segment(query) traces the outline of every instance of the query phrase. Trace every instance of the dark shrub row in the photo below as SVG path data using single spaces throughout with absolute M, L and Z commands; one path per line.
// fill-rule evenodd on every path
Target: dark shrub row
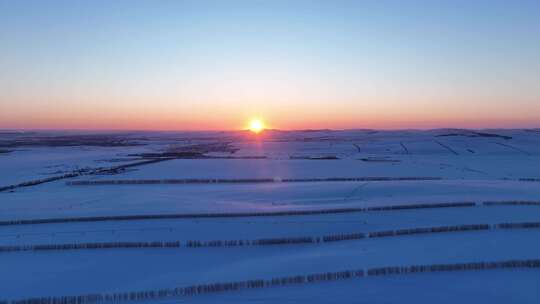
M 330 281 L 345 280 L 364 276 L 364 270 L 356 270 L 352 271 L 346 271 L 319 273 L 307 275 L 301 275 L 273 278 L 265 280 L 262 279 L 232 282 L 194 285 L 193 286 L 147 291 L 116 293 L 112 294 L 96 294 L 76 296 L 34 298 L 11 301 L 4 304 L 81 304 L 110 303 L 130 301 L 153 300 L 184 296 L 193 296 L 202 294 L 215 293 L 248 289 L 258 289 L 283 286 Z
M 227 240 L 199 241 L 191 240 L 186 243 L 186 247 L 224 247 L 243 246 L 266 245 L 301 244 L 355 240 L 360 240 L 366 238 L 373 238 L 408 235 L 418 234 L 437 233 L 471 231 L 487 230 L 501 228 L 540 228 L 540 223 L 507 223 L 491 226 L 488 224 L 474 224 L 418 228 L 414 228 L 372 232 L 366 233 L 356 233 L 329 235 L 321 237 L 303 237 L 281 238 L 272 238 L 252 240 Z
M 34 251 L 57 250 L 99 249 L 126 248 L 180 248 L 182 244 L 178 241 L 167 242 L 155 241 L 153 242 L 117 242 L 95 243 L 85 243 L 32 245 L 10 246 L 0 246 L 0 252 Z M 206 241 L 190 240 L 186 242 L 184 246 L 189 248 L 204 247 L 226 247 L 249 246 L 283 245 L 292 244 L 299 244 L 320 243 L 321 237 L 294 237 L 284 238 L 268 238 L 252 240 L 216 240 Z M 339 240 L 353 239 L 353 235 L 347 235 L 343 236 L 329 236 L 328 238 Z
M 364 275 L 364 270 L 359 269 L 361 270 L 348 271 L 336 272 L 331 272 L 315 274 L 308 275 L 306 278 L 307 282 L 316 282 L 331 281 L 338 280 L 347 279 L 355 277 L 363 277 Z
M 487 201 L 482 203 L 483 205 L 488 206 L 507 205 L 540 205 L 540 201 Z
M 67 185 L 74 186 L 82 186 L 95 185 L 139 185 L 168 184 L 198 184 L 221 183 L 269 183 L 274 182 L 274 179 L 160 179 L 149 179 L 145 180 L 96 180 L 76 181 L 68 182 Z
M 454 203 L 447 203 L 427 204 L 423 204 L 401 205 L 386 206 L 374 207 L 368 207 L 366 211 L 378 211 L 401 210 L 414 209 L 437 208 L 460 207 L 474 207 L 476 203 L 472 202 L 456 202 Z
M 526 228 L 540 228 L 540 222 L 525 222 L 523 223 L 502 223 L 497 225 L 497 228 L 502 229 L 507 229 Z
M 350 213 L 372 211 L 387 211 L 413 209 L 440 208 L 463 207 L 472 207 L 476 205 L 472 202 L 464 202 L 460 203 L 447 203 L 427 204 L 397 205 L 380 207 L 354 208 L 341 208 L 313 210 L 297 210 L 283 211 L 261 212 L 218 213 L 165 214 L 131 215 L 106 216 L 84 217 L 58 218 L 33 219 L 23 220 L 16 220 L 0 221 L 0 226 L 17 225 L 44 224 L 80 222 L 122 221 L 137 220 L 181 219 L 206 218 L 224 218 L 247 217 L 287 216 L 331 214 Z
M 201 294 L 212 293 L 244 289 L 258 289 L 270 287 L 283 286 L 329 281 L 333 281 L 350 279 L 356 277 L 362 277 L 364 273 L 363 270 L 357 270 L 353 271 L 345 271 L 321 273 L 306 275 L 299 275 L 273 278 L 265 280 L 261 279 L 226 283 L 216 283 L 212 284 L 196 285 L 183 288 L 177 288 L 173 290 L 172 295 L 191 296 Z
M 487 230 L 491 227 L 487 224 L 474 224 L 472 225 L 465 225 L 443 226 L 437 227 L 415 228 L 405 229 L 382 231 L 374 232 L 370 232 L 369 235 L 370 238 L 382 237 L 395 236 L 417 234 L 434 233 L 453 232 L 464 231 Z
M 491 269 L 526 268 L 540 268 L 540 259 L 533 260 L 515 260 L 491 262 L 484 262 L 449 264 L 401 266 L 371 268 L 366 271 L 362 270 L 353 270 L 281 277 L 262 280 L 264 279 L 196 285 L 185 287 L 179 287 L 172 289 L 163 289 L 147 291 L 115 293 L 111 294 L 96 294 L 75 296 L 32 298 L 12 301 L 3 304 L 90 304 L 163 299 L 184 296 L 191 296 L 248 289 L 258 289 L 301 284 L 343 280 L 366 276 L 380 276 L 398 274 L 404 274 L 436 272 L 482 270 Z
M 17 225 L 40 224 L 62 223 L 79 222 L 121 221 L 138 220 L 180 219 L 207 218 L 261 217 L 268 216 L 283 216 L 306 215 L 331 214 L 361 212 L 366 210 L 363 208 L 342 208 L 338 209 L 310 210 L 300 210 L 269 212 L 252 212 L 230 213 L 208 213 L 174 214 L 160 214 L 138 215 L 99 216 L 91 217 L 54 218 L 39 219 L 19 220 L 0 221 L 0 226 L 4 225 Z
M 184 246 L 189 248 L 208 247 L 228 247 L 251 246 L 283 245 L 292 244 L 308 244 L 355 240 L 360 240 L 366 238 L 374 238 L 433 233 L 472 231 L 495 229 L 526 228 L 540 228 L 540 222 L 535 222 L 531 223 L 503 223 L 492 226 L 484 224 L 461 225 L 417 228 L 413 228 L 393 230 L 369 232 L 368 234 L 362 233 L 358 233 L 327 235 L 322 237 L 291 237 L 269 238 L 250 240 L 212 240 L 208 241 L 188 240 Z M 120 248 L 176 248 L 181 247 L 180 241 L 166 242 L 156 241 L 158 242 L 119 242 L 97 243 L 67 244 L 33 245 L 11 246 L 0 246 L 0 252 L 29 251 L 56 250 L 95 249 Z
M 190 240 L 186 242 L 186 247 L 228 247 L 245 246 L 250 245 L 250 241 L 238 240 L 220 240 L 206 241 Z
M 209 178 L 195 179 L 191 178 L 183 179 L 152 179 L 130 180 L 89 180 L 68 182 L 67 184 L 72 186 L 91 185 L 129 185 L 152 184 L 200 184 L 223 183 L 249 183 L 300 182 L 336 182 L 359 181 L 414 181 L 437 180 L 442 180 L 442 177 L 349 177 L 336 177 L 332 178 L 287 178 L 283 179 L 265 178 L 235 179 L 221 179 Z
M 440 177 L 349 177 L 351 178 L 345 177 L 336 177 L 334 178 L 313 178 L 291 179 L 282 179 L 281 182 L 342 182 L 357 181 L 361 182 L 372 181 L 421 181 L 440 180 L 444 179 Z
M 352 233 L 352 234 L 332 235 L 325 236 L 322 238 L 324 242 L 334 242 L 338 241 L 355 240 L 362 239 L 366 237 L 367 236 L 363 233 Z
M 421 265 L 405 266 L 407 267 L 400 266 L 388 267 L 372 268 L 368 270 L 368 276 L 376 276 L 398 274 L 420 273 L 431 272 L 463 271 L 472 270 L 496 269 L 507 268 L 540 268 L 540 259 L 536 259 L 534 260 L 514 260 L 494 262 L 479 262 L 469 263 L 447 264 Z
M 252 245 L 271 245 L 292 244 L 314 243 L 316 240 L 312 237 L 298 237 L 294 238 L 274 238 L 260 239 L 252 241 Z
M 151 160 L 147 160 L 135 162 L 127 164 L 110 167 L 90 169 L 81 169 L 73 171 L 69 173 L 64 174 L 51 177 L 24 182 L 18 184 L 0 187 L 0 192 L 14 189 L 23 187 L 27 187 L 55 181 L 63 179 L 72 178 L 87 175 L 116 172 L 120 170 L 132 167 L 155 163 L 163 161 L 169 159 L 155 159 Z
M 34 180 L 17 184 L 8 186 L 0 187 L 0 192 L 10 190 L 17 189 L 15 188 L 27 187 L 41 184 L 54 181 L 60 180 L 62 179 L 76 177 L 82 175 L 79 173 L 69 173 L 61 175 L 47 178 L 46 178 Z
M 518 180 L 520 181 L 535 182 L 540 182 L 540 178 L 519 178 Z
M 282 237 L 284 238 L 270 238 L 251 240 L 220 240 L 204 241 L 190 240 L 186 242 L 186 247 L 225 247 L 246 246 L 269 245 L 303 244 L 319 242 L 321 238 L 305 237 L 294 237 L 288 238 Z
M 102 249 L 125 248 L 175 248 L 180 247 L 180 242 L 176 241 L 174 242 L 117 242 L 95 243 L 87 243 L 65 244 L 57 244 L 35 245 L 13 246 L 0 246 L 0 252 L 27 251 L 35 251 L 58 250 L 92 249 Z

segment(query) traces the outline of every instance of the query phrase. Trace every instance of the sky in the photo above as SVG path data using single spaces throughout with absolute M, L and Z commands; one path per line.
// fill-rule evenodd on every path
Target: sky
M 335 129 L 373 128 L 380 129 L 425 128 L 511 128 L 540 127 L 540 1 L 512 0 L 503 1 L 493 0 L 308 1 L 254 0 L 249 1 L 81 0 L 54 1 L 0 0 L 0 129 L 228 130 L 244 128 L 252 118 L 261 118 L 268 127 L 282 129 L 330 128 Z

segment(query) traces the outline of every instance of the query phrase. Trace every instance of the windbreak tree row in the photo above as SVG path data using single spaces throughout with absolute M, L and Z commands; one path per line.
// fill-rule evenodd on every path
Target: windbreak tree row
M 67 173 L 51 177 L 24 182 L 17 184 L 0 187 L 0 192 L 5 191 L 12 190 L 18 188 L 33 186 L 41 184 L 55 181 L 70 178 L 78 177 L 86 175 L 100 174 L 105 173 L 115 173 L 121 170 L 129 168 L 163 161 L 169 159 L 153 159 L 151 160 L 145 160 L 111 167 L 87 168 L 80 169 Z
M 452 202 L 448 203 L 433 203 L 411 204 L 404 204 L 385 206 L 322 209 L 314 210 L 290 210 L 286 211 L 254 212 L 220 213 L 199 213 L 155 214 L 129 215 L 82 217 L 47 218 L 41 219 L 34 219 L 14 220 L 0 221 L 0 226 L 41 224 L 49 224 L 79 222 L 123 221 L 138 220 L 180 219 L 211 218 L 259 217 L 278 216 L 296 216 L 311 215 L 334 214 L 363 212 L 392 211 L 420 209 L 427 209 L 473 207 L 477 206 L 475 202 Z M 502 206 L 506 205 L 523 206 L 540 206 L 540 201 L 486 201 L 479 206 Z
M 76 217 L 54 218 L 16 220 L 0 221 L 0 226 L 41 224 L 47 224 L 81 222 L 123 221 L 138 220 L 180 219 L 211 218 L 259 217 L 278 216 L 293 216 L 310 215 L 333 214 L 379 211 L 386 211 L 416 209 L 446 208 L 459 207 L 475 207 L 475 202 L 453 202 L 451 203 L 420 204 L 398 205 L 394 205 L 379 207 L 339 208 L 311 210 L 296 210 L 263 212 L 249 212 L 227 213 L 191 213 L 169 214 L 122 215 L 112 216 Z
M 301 182 L 354 182 L 377 181 L 424 181 L 441 180 L 444 178 L 438 177 L 333 177 L 329 178 L 251 178 L 235 179 L 213 178 L 194 178 L 172 179 L 132 179 L 110 180 L 85 180 L 69 182 L 67 184 L 71 186 L 113 185 L 129 185 L 152 184 L 201 184 L 224 183 L 230 183 L 234 184 L 239 183 L 278 183 Z
M 40 251 L 63 250 L 93 249 L 103 249 L 126 248 L 176 248 L 180 247 L 180 242 L 176 241 L 168 242 L 155 241 L 151 242 L 111 242 L 81 243 L 59 244 L 45 244 L 33 245 L 11 246 L 0 246 L 0 252 L 29 251 Z
M 131 301 L 159 300 L 185 296 L 192 296 L 251 289 L 260 289 L 284 286 L 308 284 L 322 282 L 347 280 L 357 278 L 376 276 L 396 275 L 458 271 L 473 271 L 497 269 L 540 268 L 540 259 L 533 259 L 529 260 L 512 260 L 488 262 L 481 262 L 446 264 L 438 264 L 403 266 L 377 267 L 366 269 L 359 269 L 331 272 L 327 272 L 304 275 L 300 275 L 230 282 L 220 282 L 209 284 L 203 284 L 165 289 L 99 294 L 72 296 L 50 297 L 33 298 L 0 302 L 0 304 L 88 304 L 115 303 Z
M 518 200 L 514 201 L 488 201 L 481 203 L 485 206 L 492 206 L 511 205 L 535 205 L 540 206 L 540 201 L 521 201 Z
M 179 241 L 173 241 L 165 242 L 161 241 L 143 242 L 113 242 L 91 243 L 53 244 L 0 246 L 0 252 L 33 251 L 67 250 L 88 249 L 140 248 L 174 248 L 185 247 L 189 248 L 208 247 L 231 247 L 254 246 L 291 245 L 292 244 L 314 244 L 358 240 L 369 238 L 396 237 L 419 234 L 444 233 L 476 231 L 504 229 L 529 229 L 540 228 L 540 222 L 527 222 L 523 223 L 502 223 L 493 225 L 485 224 L 475 224 L 429 227 L 378 231 L 366 233 L 358 232 L 359 233 L 338 234 L 319 236 L 284 237 L 272 238 L 263 238 L 251 240 L 210 240 L 206 241 L 198 240 L 189 240 L 183 243 Z
M 386 267 L 372 268 L 367 271 L 367 276 L 376 276 L 398 274 L 420 273 L 431 272 L 465 271 L 470 270 L 483 270 L 492 269 L 515 268 L 536 268 L 540 267 L 540 260 L 508 260 L 510 261 L 486 262 L 460 263 L 458 264 L 440 264 L 426 265 L 400 266 Z

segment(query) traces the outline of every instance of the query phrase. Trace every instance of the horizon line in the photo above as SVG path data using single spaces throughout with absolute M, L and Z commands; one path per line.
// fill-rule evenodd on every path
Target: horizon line
M 263 131 L 270 132 L 318 132 L 325 132 L 362 131 L 424 131 L 447 130 L 539 130 L 540 126 L 536 127 L 492 127 L 478 128 L 448 127 L 426 128 L 354 128 L 335 129 L 331 128 L 314 128 L 292 129 L 268 128 Z M 18 132 L 22 133 L 27 132 L 49 132 L 53 131 L 76 132 L 78 131 L 83 132 L 159 132 L 240 132 L 250 132 L 248 128 L 238 129 L 173 129 L 106 129 L 78 128 L 6 128 L 0 128 L 0 132 Z

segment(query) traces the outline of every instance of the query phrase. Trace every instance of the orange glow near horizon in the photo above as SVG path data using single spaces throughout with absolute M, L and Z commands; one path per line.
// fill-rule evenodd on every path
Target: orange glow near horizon
M 245 119 L 241 117 L 224 115 L 219 119 L 215 117 L 193 117 L 189 118 L 167 114 L 154 113 L 147 116 L 129 115 L 119 118 L 112 116 L 102 115 L 98 119 L 93 115 L 74 115 L 68 118 L 55 115 L 48 117 L 33 116 L 16 119 L 9 117 L 0 120 L 0 129 L 67 129 L 74 130 L 78 129 L 85 130 L 145 130 L 168 131 L 198 131 L 249 130 L 255 134 L 259 134 L 266 129 L 270 128 L 264 121 L 247 120 L 247 123 L 237 123 Z M 430 117 L 426 116 L 417 117 L 412 115 L 398 118 L 391 115 L 359 115 L 355 117 L 349 113 L 329 115 L 324 118 L 316 115 L 298 120 L 278 113 L 274 115 L 268 114 L 272 121 L 272 128 L 283 130 L 316 129 L 424 129 L 452 127 L 467 128 L 538 128 L 538 120 L 530 119 L 515 120 L 499 117 L 491 119 L 475 119 L 468 117 L 457 119 L 441 116 Z M 258 124 L 262 122 L 262 127 Z
M 331 107 L 323 103 L 310 107 L 305 107 L 302 103 L 268 102 L 246 102 L 201 104 L 198 108 L 191 108 L 181 103 L 154 104 L 151 108 L 147 103 L 137 101 L 128 105 L 118 102 L 91 105 L 79 103 L 70 106 L 67 102 L 57 108 L 29 107 L 23 103 L 3 111 L 3 106 L 0 102 L 0 129 L 52 129 L 123 130 L 190 131 L 262 130 L 267 129 L 293 130 L 306 129 L 424 129 L 454 127 L 463 128 L 538 128 L 538 112 L 524 106 L 517 117 L 508 117 L 500 112 L 504 109 L 493 106 L 483 111 L 484 117 L 477 117 L 476 105 L 472 105 L 469 111 L 462 113 L 459 108 L 433 107 L 428 113 L 412 105 L 405 107 L 395 104 L 392 108 L 381 103 L 367 101 L 347 106 L 342 103 L 336 103 Z

